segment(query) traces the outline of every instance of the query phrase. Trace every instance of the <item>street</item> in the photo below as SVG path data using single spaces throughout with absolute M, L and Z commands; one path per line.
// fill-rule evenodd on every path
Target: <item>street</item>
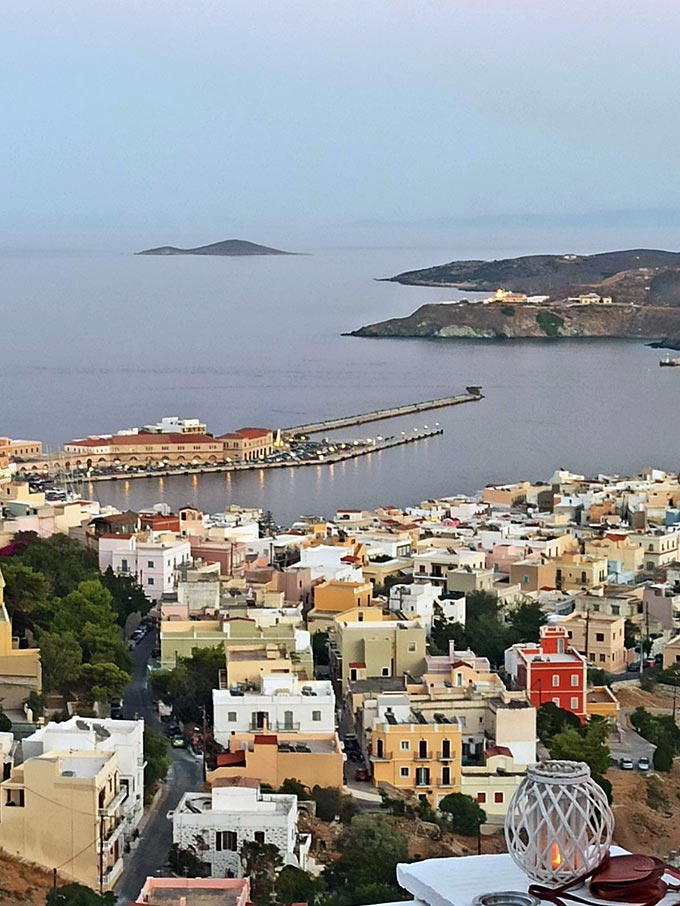
M 175 808 L 184 793 L 191 790 L 201 790 L 203 784 L 201 762 L 189 750 L 169 748 L 168 753 L 172 763 L 160 802 L 156 805 L 147 822 L 135 851 L 126 856 L 124 872 L 116 888 L 116 892 L 121 903 L 135 900 L 147 876 L 168 874 L 167 861 L 168 853 L 172 844 L 172 824 L 166 817 L 168 811 Z M 124 692 L 124 717 L 132 720 L 136 715 L 144 719 L 146 725 L 161 730 L 160 722 L 153 708 L 153 697 L 148 685 L 147 664 L 154 644 L 155 633 L 148 633 L 130 654 L 133 664 L 132 679 Z

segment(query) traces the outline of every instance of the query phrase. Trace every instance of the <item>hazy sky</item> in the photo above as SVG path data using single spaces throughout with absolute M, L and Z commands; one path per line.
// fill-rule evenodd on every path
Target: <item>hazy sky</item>
M 524 215 L 599 213 L 640 211 L 641 222 L 653 221 L 659 208 L 670 225 L 680 225 L 680 50 L 680 4 L 675 0 L 583 0 L 220 0 L 2 0 L 0 7 L 0 83 L 2 126 L 0 146 L 0 245 L 19 235 L 77 235 L 118 230 L 168 242 L 185 234 L 208 240 L 230 234 L 265 240 L 268 231 L 350 228 L 380 229 L 382 225 L 447 225 L 509 214 L 520 225 Z

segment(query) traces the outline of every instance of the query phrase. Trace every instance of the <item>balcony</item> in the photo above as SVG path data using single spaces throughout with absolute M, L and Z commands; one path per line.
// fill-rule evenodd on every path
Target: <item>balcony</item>
M 110 851 L 116 842 L 123 834 L 125 823 L 122 819 L 117 819 L 112 827 L 105 831 L 101 837 L 97 842 L 98 851 Z
M 282 722 L 276 722 L 274 726 L 277 732 L 295 732 L 299 731 L 301 726 L 300 722 L 288 722 L 284 721 Z
M 422 762 L 430 761 L 432 757 L 432 753 L 428 750 L 427 752 L 423 753 L 419 752 L 415 752 L 413 756 L 413 761 L 424 761 Z
M 98 810 L 99 817 L 113 817 L 127 797 L 128 793 L 127 788 L 123 787 L 119 791 L 109 802 Z
M 393 756 L 393 752 L 385 752 L 384 750 L 382 754 L 372 753 L 369 757 L 372 762 L 388 762 L 392 760 Z
M 437 759 L 441 761 L 445 761 L 446 762 L 455 760 L 455 755 L 450 751 L 446 752 L 442 751 L 438 751 L 437 755 Z

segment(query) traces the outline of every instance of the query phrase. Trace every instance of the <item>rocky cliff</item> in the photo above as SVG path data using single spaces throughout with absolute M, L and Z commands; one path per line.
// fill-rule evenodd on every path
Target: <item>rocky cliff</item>
M 675 334 L 680 344 L 680 307 L 618 305 L 535 305 L 498 303 L 484 304 L 462 302 L 424 305 L 408 317 L 392 319 L 363 327 L 352 332 L 353 336 L 377 337 L 487 338 L 492 339 L 578 337 L 635 338 L 659 341 L 659 345 L 666 345 L 665 338 Z

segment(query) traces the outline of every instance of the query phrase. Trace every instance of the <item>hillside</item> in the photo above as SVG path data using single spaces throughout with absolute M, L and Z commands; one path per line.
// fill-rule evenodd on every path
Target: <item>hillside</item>
M 249 241 L 235 239 L 231 239 L 193 248 L 182 248 L 171 246 L 164 246 L 136 252 L 137 255 L 201 255 L 224 256 L 242 256 L 293 255 L 297 253 L 281 250 L 256 244 Z
M 0 850 L 0 906 L 17 906 L 22 903 L 26 906 L 44 906 L 47 894 L 52 887 L 52 874 L 35 866 L 19 861 Z M 59 883 L 66 883 L 64 879 L 60 878 Z
M 402 273 L 388 279 L 406 285 L 449 286 L 472 291 L 492 292 L 500 287 L 519 293 L 548 295 L 552 301 L 563 301 L 570 296 L 592 291 L 613 296 L 616 303 L 650 304 L 659 306 L 680 305 L 680 253 L 660 250 L 635 249 L 609 252 L 592 255 L 539 255 L 497 260 L 466 260 L 454 261 L 424 269 Z
M 407 317 L 392 319 L 363 327 L 352 332 L 352 336 L 375 337 L 485 338 L 492 339 L 579 337 L 622 338 L 634 338 L 655 340 L 665 347 L 664 338 L 671 334 L 680 335 L 680 307 L 617 305 L 575 305 L 479 304 L 462 302 L 424 305 Z

